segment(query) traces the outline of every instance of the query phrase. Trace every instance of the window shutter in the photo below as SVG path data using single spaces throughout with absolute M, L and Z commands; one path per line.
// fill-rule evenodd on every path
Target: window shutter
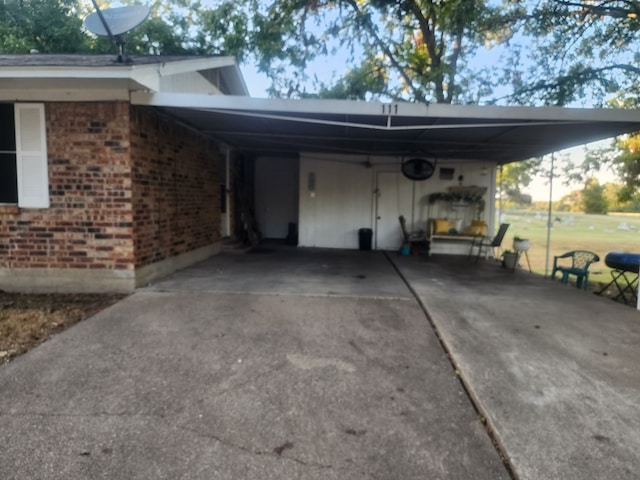
M 46 145 L 46 131 L 44 109 L 44 104 L 15 104 L 16 154 L 18 189 L 18 206 L 25 208 L 49 208 L 49 194 L 48 163 Z

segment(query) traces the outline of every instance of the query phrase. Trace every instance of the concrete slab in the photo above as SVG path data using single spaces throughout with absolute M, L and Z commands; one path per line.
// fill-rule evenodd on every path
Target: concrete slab
M 258 255 L 253 269 L 246 260 L 220 259 L 225 273 L 210 282 L 195 268 L 191 279 L 186 271 L 159 287 L 166 291 L 143 290 L 69 330 L 0 369 L 0 430 L 3 444 L 0 453 L 0 478 L 7 479 L 261 479 L 508 479 L 508 475 L 422 310 L 386 260 L 377 254 L 357 257 L 358 269 L 346 268 L 350 261 L 337 252 L 336 261 L 317 262 L 315 270 L 301 267 L 296 275 L 278 275 L 294 266 L 278 266 L 279 258 L 267 262 Z M 229 282 L 233 291 L 245 286 L 245 293 L 215 292 Z
M 557 282 L 519 270 L 512 272 L 499 267 L 498 263 L 468 262 L 466 258 L 434 257 L 427 260 L 393 256 L 393 260 L 427 308 L 471 392 L 483 410 L 511 461 L 518 477 L 523 480 L 560 479 L 566 480 L 637 479 L 640 462 L 640 368 L 640 313 L 634 309 Z
M 309 295 L 321 295 L 375 298 L 414 298 L 382 252 L 300 248 L 277 245 L 266 245 L 258 248 L 247 254 L 227 251 L 187 269 L 178 272 L 147 287 L 156 291 L 204 291 Z

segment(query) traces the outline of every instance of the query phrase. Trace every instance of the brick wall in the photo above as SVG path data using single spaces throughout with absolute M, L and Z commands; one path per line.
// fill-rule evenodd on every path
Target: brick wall
M 131 110 L 131 147 L 134 213 L 133 217 L 135 258 L 136 268 L 173 257 L 220 241 L 220 199 L 219 185 L 221 181 L 217 165 L 222 155 L 219 151 L 219 147 L 196 132 L 177 124 L 151 108 L 134 106 Z
M 132 270 L 134 266 L 133 233 L 131 200 L 132 196 L 129 145 L 129 104 L 115 103 L 48 103 L 45 108 L 50 187 L 50 209 L 20 209 L 15 206 L 0 206 L 0 268 L 120 269 Z
M 71 289 L 90 290 L 90 286 L 81 285 L 92 278 L 90 271 L 113 272 L 112 278 L 134 278 L 134 271 L 141 267 L 217 244 L 220 239 L 220 180 L 218 173 L 219 147 L 197 133 L 162 116 L 153 108 L 131 106 L 124 102 L 86 103 L 50 103 L 45 105 L 49 175 L 50 209 L 21 209 L 14 205 L 0 205 L 0 270 L 3 288 L 8 289 L 13 282 L 10 271 L 47 268 L 46 272 L 64 271 L 88 272 L 76 278 L 81 283 L 69 283 Z M 20 285 L 29 285 L 28 276 Z M 47 282 L 57 279 L 55 272 Z

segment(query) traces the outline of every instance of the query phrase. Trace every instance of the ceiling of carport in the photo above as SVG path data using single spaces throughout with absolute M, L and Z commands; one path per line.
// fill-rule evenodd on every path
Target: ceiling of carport
M 180 120 L 240 150 L 262 155 L 295 154 L 302 152 L 343 154 L 432 156 L 441 159 L 482 160 L 506 163 L 540 156 L 566 148 L 640 130 L 640 112 L 636 110 L 543 108 L 412 104 L 407 103 L 389 104 L 356 101 L 257 99 L 245 97 L 181 95 L 140 93 L 132 95 L 132 103 L 161 107 Z

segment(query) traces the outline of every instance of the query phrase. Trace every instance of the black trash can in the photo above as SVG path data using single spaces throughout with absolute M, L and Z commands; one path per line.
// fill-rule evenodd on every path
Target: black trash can
M 359 250 L 368 251 L 372 249 L 372 237 L 373 231 L 369 228 L 359 228 Z

